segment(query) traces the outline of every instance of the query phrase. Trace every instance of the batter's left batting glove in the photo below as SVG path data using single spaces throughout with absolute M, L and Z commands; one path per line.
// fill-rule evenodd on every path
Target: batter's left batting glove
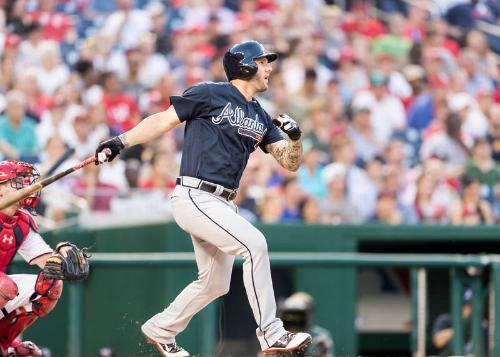
M 98 165 L 103 161 L 98 159 L 101 152 L 105 152 L 106 156 L 106 161 L 111 162 L 125 147 L 123 143 L 120 138 L 116 136 L 99 144 L 96 150 L 95 155 L 95 164 Z
M 277 118 L 273 119 L 273 123 L 289 136 L 290 139 L 295 141 L 300 139 L 301 135 L 301 129 L 296 121 L 286 114 L 279 114 Z

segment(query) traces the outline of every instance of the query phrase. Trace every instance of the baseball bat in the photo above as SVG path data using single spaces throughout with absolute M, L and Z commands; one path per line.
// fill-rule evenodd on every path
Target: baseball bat
M 33 184 L 16 191 L 0 199 L 0 210 L 1 210 L 27 197 L 49 185 L 73 172 L 78 170 L 95 162 L 95 157 L 93 155 L 76 165 L 66 170 L 52 176 L 43 179 Z M 105 156 L 101 158 L 101 154 L 106 155 L 106 153 L 101 152 L 99 157 L 101 162 L 105 161 Z

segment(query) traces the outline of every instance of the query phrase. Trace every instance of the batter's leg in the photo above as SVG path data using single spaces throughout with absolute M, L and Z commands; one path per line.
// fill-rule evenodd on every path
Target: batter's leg
M 225 294 L 229 291 L 230 282 L 234 257 L 223 252 L 213 245 L 194 236 L 192 237 L 198 270 L 198 279 L 187 286 L 163 312 L 157 314 L 150 319 L 142 326 L 142 330 L 145 335 L 158 342 L 168 344 L 173 342 L 176 335 L 185 329 L 192 317 L 212 301 L 218 297 Z
M 236 213 L 236 206 L 212 195 L 203 192 L 182 187 L 175 190 L 181 198 L 173 202 L 174 208 L 174 216 L 177 222 L 183 229 L 191 234 L 212 244 L 228 254 L 242 256 L 245 260 L 243 266 L 243 277 L 248 299 L 257 323 L 257 336 L 263 350 L 273 345 L 285 332 L 282 321 L 276 317 L 276 304 L 272 282 L 270 265 L 266 240 L 262 233 L 251 224 Z

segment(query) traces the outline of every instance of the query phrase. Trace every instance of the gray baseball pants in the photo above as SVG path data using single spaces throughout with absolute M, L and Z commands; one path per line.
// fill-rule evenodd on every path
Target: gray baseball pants
M 160 343 L 172 343 L 175 336 L 184 330 L 193 316 L 216 298 L 228 293 L 234 258 L 237 255 L 244 257 L 243 272 L 243 279 L 249 302 L 258 326 L 256 332 L 262 350 L 272 346 L 285 332 L 282 321 L 276 317 L 276 305 L 273 288 L 266 240 L 262 233 L 246 220 L 237 214 L 237 206 L 233 203 L 213 194 L 197 189 L 177 185 L 173 193 L 171 201 L 175 220 L 180 227 L 191 235 L 198 269 L 198 279 L 189 284 L 163 312 L 156 314 L 142 326 L 142 330 L 147 336 Z

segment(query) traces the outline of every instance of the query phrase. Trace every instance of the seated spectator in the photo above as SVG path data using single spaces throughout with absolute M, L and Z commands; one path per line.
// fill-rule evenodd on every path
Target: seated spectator
M 258 206 L 258 210 L 259 218 L 260 222 L 269 224 L 278 223 L 282 215 L 284 208 L 283 201 L 278 192 L 274 189 L 268 189 L 260 201 Z
M 369 184 L 369 179 L 365 171 L 359 167 L 355 165 L 356 157 L 352 141 L 346 136 L 339 135 L 332 143 L 332 156 L 335 162 L 342 164 L 345 169 L 347 194 L 350 202 L 355 207 L 355 211 L 362 217 L 357 219 L 362 221 L 369 219 L 373 214 L 375 207 L 375 202 L 370 200 L 373 196 L 373 186 Z
M 320 163 L 320 152 L 314 146 L 311 140 L 307 139 L 303 141 L 303 154 L 302 163 L 297 174 L 299 186 L 302 191 L 314 197 L 323 197 L 326 192 L 326 187 L 322 175 L 323 168 Z
M 317 199 L 313 197 L 307 197 L 301 202 L 300 207 L 300 211 L 302 222 L 306 224 L 314 224 L 323 223 L 322 218 L 322 213 L 320 205 Z
M 416 217 L 419 223 L 428 224 L 438 224 L 447 222 L 448 207 L 446 207 L 436 194 L 436 180 L 432 175 L 424 173 L 419 178 L 417 181 L 416 186 L 415 200 L 414 205 Z
M 469 156 L 469 150 L 462 138 L 462 119 L 458 113 L 449 113 L 446 118 L 445 125 L 445 131 L 431 137 L 422 144 L 421 153 L 421 158 L 424 160 L 432 156 L 440 157 L 450 165 L 461 165 L 465 164 Z
M 471 160 L 465 165 L 464 174 L 468 177 L 479 180 L 482 186 L 482 197 L 492 202 L 494 195 L 494 188 L 500 181 L 500 164 L 493 160 L 492 156 L 491 145 L 486 139 L 480 139 L 475 141 L 474 145 L 472 149 Z
M 26 99 L 23 93 L 17 90 L 12 90 L 7 94 L 6 103 L 6 109 L 4 114 L 0 118 L 0 150 L 6 159 L 12 159 L 21 161 L 34 162 L 38 161 L 37 153 L 38 147 L 38 143 L 35 131 L 35 123 L 26 116 Z
M 492 156 L 495 161 L 498 162 L 500 161 L 500 104 L 493 104 L 489 109 L 487 114 L 489 123 L 489 128 L 487 136 L 487 141 L 491 144 Z
M 462 193 L 461 197 L 452 203 L 450 211 L 451 223 L 455 225 L 469 225 L 492 224 L 494 221 L 491 205 L 486 201 L 481 199 L 480 192 L 480 183 L 478 179 L 470 178 L 464 176 L 462 179 Z
M 138 122 L 139 118 L 138 108 L 135 99 L 124 91 L 117 75 L 112 72 L 107 72 L 102 75 L 101 80 L 104 92 L 103 101 L 106 113 L 107 122 L 110 129 L 110 135 L 118 135 L 130 129 Z
M 382 151 L 383 147 L 380 142 L 375 133 L 372 126 L 371 115 L 371 109 L 367 107 L 353 109 L 352 122 L 348 129 L 348 134 L 354 145 L 357 158 L 361 159 L 364 163 L 371 160 Z
M 327 185 L 327 193 L 325 197 L 321 199 L 320 204 L 324 222 L 331 224 L 354 223 L 359 223 L 362 219 L 360 214 L 351 202 L 347 193 L 346 175 L 347 173 L 346 167 L 340 163 L 332 163 L 325 167 L 323 174 L 324 179 Z
M 397 132 L 405 129 L 407 120 L 405 111 L 401 100 L 388 92 L 388 78 L 381 71 L 374 71 L 370 77 L 370 88 L 366 90 L 362 90 L 355 94 L 352 103 L 352 107 L 354 110 L 362 108 L 371 108 L 371 120 L 373 128 L 377 141 L 382 145 L 386 145 L 393 134 Z
M 53 41 L 46 41 L 41 44 L 39 51 L 40 53 L 41 65 L 36 71 L 38 84 L 42 93 L 49 96 L 53 95 L 57 88 L 61 86 L 69 80 L 70 73 L 66 65 L 62 61 L 62 60 L 58 44 Z
M 379 193 L 377 200 L 375 216 L 373 218 L 373 222 L 391 225 L 397 225 L 403 223 L 404 218 L 399 209 L 398 210 L 397 196 L 396 192 L 392 191 L 384 191 Z
M 302 200 L 304 195 L 300 188 L 298 181 L 296 177 L 289 177 L 284 180 L 283 185 L 283 198 L 284 206 L 282 214 L 280 219 L 280 223 L 297 223 L 301 221 L 300 210 L 300 203 Z

